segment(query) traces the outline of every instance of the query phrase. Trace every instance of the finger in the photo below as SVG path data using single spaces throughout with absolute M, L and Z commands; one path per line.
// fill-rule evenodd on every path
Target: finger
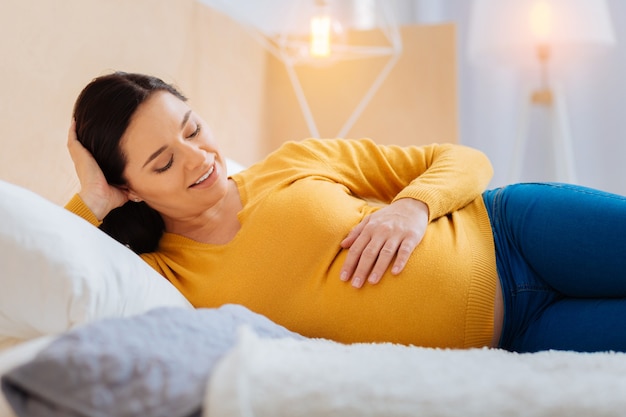
M 72 158 L 75 163 L 79 159 L 82 152 L 88 152 L 84 147 L 78 140 L 75 127 L 76 127 L 75 121 L 73 119 L 68 130 L 68 134 L 67 147 Z
M 358 261 L 357 267 L 352 278 L 352 285 L 356 288 L 361 288 L 366 279 L 370 274 L 377 260 L 381 250 L 383 248 L 385 241 L 381 239 L 372 239 L 362 251 Z
M 418 243 L 409 239 L 405 239 L 397 250 L 396 259 L 392 267 L 391 272 L 394 276 L 395 275 L 399 274 L 404 268 L 414 250 Z
M 368 278 L 368 282 L 372 284 L 377 284 L 387 269 L 388 269 L 397 253 L 398 247 L 398 241 L 388 240 L 380 250 L 375 264 Z
M 355 226 L 341 243 L 340 245 L 344 248 L 349 248 L 360 235 L 365 227 L 369 221 L 369 216 L 365 218 Z
M 76 128 L 76 124 L 74 119 L 71 120 L 70 126 L 68 130 L 68 146 L 76 141 L 77 141 Z
M 365 248 L 369 242 L 369 238 L 361 234 L 350 246 L 346 258 L 342 267 L 342 271 L 340 277 L 341 281 L 349 281 L 353 276 Z

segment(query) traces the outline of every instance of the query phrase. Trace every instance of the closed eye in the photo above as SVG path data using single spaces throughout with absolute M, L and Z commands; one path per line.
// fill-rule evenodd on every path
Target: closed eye
M 166 165 L 160 168 L 156 168 L 155 171 L 157 173 L 162 173 L 168 170 L 172 166 L 173 162 L 173 156 L 171 156 L 169 161 L 168 161 Z
M 196 128 L 192 134 L 188 136 L 187 135 L 187 139 L 192 139 L 196 137 L 200 133 L 201 129 L 201 128 L 200 124 L 197 124 Z
M 154 169 L 156 173 L 162 173 L 170 169 L 173 163 L 173 155 L 172 155 L 166 165 L 162 167 Z M 187 139 L 192 139 L 198 136 L 201 131 L 201 125 L 197 124 L 195 129 L 188 137 L 187 135 Z

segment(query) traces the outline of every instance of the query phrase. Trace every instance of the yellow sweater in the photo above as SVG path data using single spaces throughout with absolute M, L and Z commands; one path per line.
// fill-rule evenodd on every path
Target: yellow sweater
M 327 338 L 343 342 L 391 342 L 424 346 L 461 348 L 487 346 L 492 339 L 496 273 L 494 247 L 490 224 L 481 196 L 492 175 L 491 164 L 481 152 L 458 145 L 433 145 L 418 147 L 379 146 L 369 140 L 309 140 L 287 143 L 264 160 L 233 176 L 239 190 L 244 207 L 239 216 L 242 227 L 234 239 L 225 246 L 199 243 L 179 235 L 165 233 L 157 252 L 142 255 L 143 259 L 169 280 L 197 307 L 216 307 L 226 303 L 241 304 L 305 336 Z M 338 278 L 347 253 L 339 243 L 363 217 L 380 207 L 366 200 L 375 200 L 386 203 L 406 196 L 427 203 L 431 222 L 424 237 L 400 275 L 385 274 L 379 284 L 356 289 Z M 76 195 L 66 207 L 96 224 L 95 218 Z

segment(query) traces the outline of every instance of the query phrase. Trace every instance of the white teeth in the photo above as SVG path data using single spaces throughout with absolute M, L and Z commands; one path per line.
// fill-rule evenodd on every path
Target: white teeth
M 195 185 L 196 185 L 204 181 L 205 180 L 213 173 L 214 169 L 214 165 L 213 165 L 206 174 L 205 174 L 198 179 L 194 184 Z

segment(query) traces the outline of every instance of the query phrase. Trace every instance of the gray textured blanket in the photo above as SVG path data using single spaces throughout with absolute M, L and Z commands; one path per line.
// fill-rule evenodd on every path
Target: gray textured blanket
M 200 416 L 202 403 L 209 377 L 217 361 L 235 345 L 238 326 L 245 324 L 252 328 L 261 337 L 302 337 L 241 306 L 227 305 L 220 308 L 191 310 L 167 307 L 159 308 L 135 317 L 104 319 L 65 333 L 47 347 L 31 361 L 14 369 L 2 377 L 2 390 L 18 417 L 102 417 L 122 416 L 167 417 Z

